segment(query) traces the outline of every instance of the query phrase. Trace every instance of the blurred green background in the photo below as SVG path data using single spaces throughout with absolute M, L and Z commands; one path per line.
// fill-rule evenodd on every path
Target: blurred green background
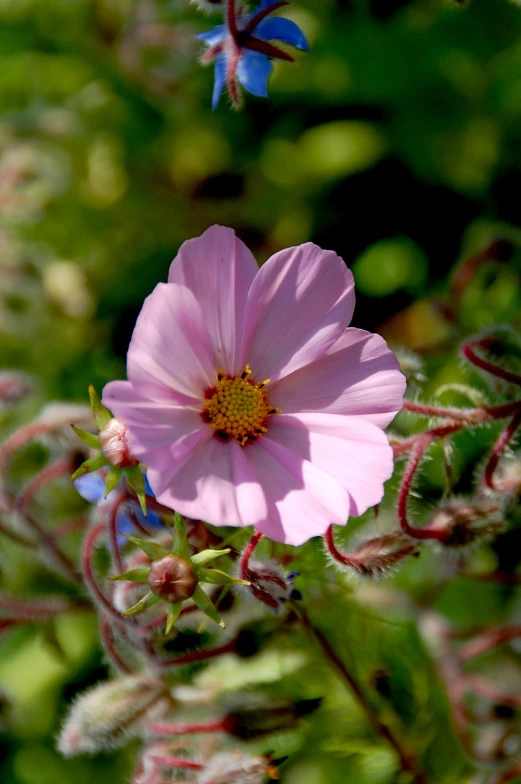
M 165 275 L 180 243 L 216 222 L 233 227 L 261 261 L 280 248 L 310 240 L 338 252 L 354 270 L 358 295 L 355 326 L 380 330 L 390 341 L 425 353 L 432 387 L 467 378 L 450 352 L 463 333 L 502 322 L 519 323 L 521 300 L 521 7 L 505 0 L 476 0 L 467 6 L 445 0 L 299 0 L 284 10 L 307 34 L 312 49 L 294 65 L 277 63 L 267 102 L 247 95 L 243 112 L 236 113 L 224 98 L 217 112 L 210 111 L 213 72 L 198 65 L 201 48 L 193 36 L 218 22 L 182 0 L 0 0 L 0 368 L 25 370 L 37 379 L 37 393 L 16 412 L 0 412 L 0 430 L 4 435 L 50 399 L 85 401 L 87 384 L 123 377 L 126 349 L 142 300 Z M 48 636 L 27 628 L 0 639 L 0 681 L 16 695 L 0 778 L 5 784 L 81 784 L 125 781 L 129 771 L 126 756 L 64 761 L 53 751 L 63 707 L 78 690 L 106 673 L 97 644 L 96 618 L 87 614 L 64 616 Z M 358 769 L 347 750 L 323 743 L 315 756 L 303 757 L 286 780 L 292 784 L 389 782 L 389 755 L 366 739 L 359 739 Z M 19 590 L 50 578 L 2 543 L 0 563 L 4 588 Z M 499 238 L 501 244 L 466 286 L 454 276 L 455 265 Z M 480 620 L 499 617 L 512 597 L 497 586 L 484 586 L 480 598 Z M 457 584 L 455 598 L 445 598 L 445 609 L 477 622 L 474 600 Z M 424 559 L 421 572 L 402 578 L 407 590 L 427 590 L 437 567 Z M 455 767 L 432 781 L 461 781 L 462 761 L 446 738 L 445 753 Z M 412 626 L 404 632 L 412 659 L 422 654 Z M 435 489 L 442 482 L 434 467 L 428 480 Z M 446 723 L 446 707 L 437 695 L 441 720 Z M 360 620 L 353 607 L 353 630 Z

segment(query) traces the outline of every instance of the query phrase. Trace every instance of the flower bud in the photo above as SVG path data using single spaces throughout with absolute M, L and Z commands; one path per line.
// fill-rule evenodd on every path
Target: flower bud
M 362 575 L 376 578 L 397 567 L 400 562 L 415 554 L 418 545 L 400 531 L 393 531 L 362 542 L 355 551 L 355 557 L 352 567 Z
M 259 601 L 272 609 L 277 610 L 290 596 L 292 591 L 292 587 L 284 578 L 280 572 L 278 566 L 272 563 L 256 561 L 251 560 L 244 577 L 251 583 L 247 590 Z
M 135 458 L 131 454 L 128 442 L 128 431 L 125 425 L 118 419 L 112 417 L 99 434 L 99 439 L 102 453 L 110 465 L 119 468 L 128 468 L 137 466 L 139 461 Z
M 450 548 L 461 548 L 488 539 L 501 531 L 504 526 L 502 508 L 497 502 L 489 500 L 476 500 L 468 501 L 459 499 L 449 501 L 439 507 L 431 518 L 428 529 L 433 531 L 437 531 L 441 534 L 437 539 L 444 546 Z
M 153 593 L 165 601 L 174 604 L 189 599 L 193 595 L 198 583 L 197 577 L 189 561 L 176 554 L 168 554 L 152 562 L 149 573 L 148 582 Z
M 6 405 L 18 402 L 29 394 L 32 390 L 32 384 L 28 377 L 20 373 L 10 372 L 0 372 L 0 405 Z
M 197 784 L 263 784 L 269 766 L 265 758 L 247 755 L 240 751 L 230 750 L 231 751 L 217 753 L 209 760 L 204 771 L 197 777 Z
M 152 718 L 159 718 L 169 707 L 164 683 L 142 676 L 125 676 L 98 685 L 81 695 L 71 709 L 66 719 L 58 741 L 59 750 L 67 757 L 83 753 L 92 753 L 122 746 L 141 731 L 144 723 Z

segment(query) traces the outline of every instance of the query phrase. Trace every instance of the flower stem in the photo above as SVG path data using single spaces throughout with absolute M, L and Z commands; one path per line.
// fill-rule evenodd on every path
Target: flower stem
M 429 540 L 436 540 L 442 542 L 446 536 L 446 531 L 441 528 L 437 529 L 428 527 L 422 529 L 411 526 L 407 517 L 407 503 L 414 477 L 426 450 L 433 440 L 432 436 L 426 433 L 417 442 L 413 448 L 403 476 L 398 496 L 397 507 L 397 513 L 401 528 L 407 535 L 416 539 Z
M 158 661 L 158 665 L 162 668 L 166 668 L 179 665 L 189 664 L 217 657 L 228 653 L 232 653 L 236 651 L 236 640 L 234 639 L 229 642 L 221 646 L 210 649 L 195 651 Z
M 155 735 L 181 735 L 199 733 L 209 733 L 226 731 L 225 722 L 221 721 L 203 723 L 187 724 L 176 724 L 168 722 L 155 722 L 149 725 L 148 730 Z
M 494 478 L 494 474 L 503 453 L 508 444 L 514 436 L 516 432 L 521 425 L 521 407 L 516 412 L 505 429 L 500 435 L 495 443 L 483 474 L 483 479 L 487 487 L 492 490 L 495 490 Z
M 486 349 L 493 343 L 493 339 L 488 337 L 468 341 L 463 345 L 462 350 L 463 356 L 471 363 L 490 374 L 505 381 L 521 387 L 521 375 L 514 373 L 483 358 L 476 352 L 476 348 Z
M 100 638 L 107 656 L 119 671 L 126 674 L 131 674 L 133 671 L 123 660 L 116 649 L 114 642 L 112 627 L 107 617 L 102 617 L 100 627 Z
M 459 658 L 465 662 L 470 660 L 486 652 L 495 647 L 517 638 L 521 637 L 521 626 L 504 626 L 489 629 L 466 644 L 463 649 L 459 652 Z
M 335 652 L 326 638 L 320 630 L 314 626 L 310 619 L 300 606 L 297 611 L 300 620 L 310 636 L 317 642 L 328 660 L 340 673 L 357 701 L 365 713 L 376 732 L 388 742 L 395 750 L 399 758 L 402 771 L 412 773 L 415 784 L 427 784 L 427 779 L 424 773 L 417 769 L 416 761 L 409 751 L 405 749 L 400 739 L 396 737 L 389 727 L 382 722 L 357 682 L 351 674 L 344 663 Z
M 262 538 L 263 534 L 256 531 L 244 549 L 240 559 L 240 573 L 242 579 L 249 579 L 247 575 L 250 573 L 249 563 L 255 549 Z
M 185 758 L 166 754 L 151 753 L 148 758 L 157 765 L 161 767 L 164 767 L 181 770 L 188 770 L 199 771 L 204 770 L 204 765 Z

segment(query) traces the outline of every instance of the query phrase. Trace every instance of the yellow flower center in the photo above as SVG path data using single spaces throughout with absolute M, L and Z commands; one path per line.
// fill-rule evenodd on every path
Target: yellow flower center
M 234 437 L 241 446 L 253 442 L 267 431 L 268 420 L 273 414 L 280 413 L 280 409 L 271 406 L 266 391 L 269 379 L 259 383 L 255 382 L 251 377 L 252 371 L 247 364 L 241 375 L 233 377 L 227 376 L 222 371 L 218 370 L 216 385 L 206 390 L 202 418 L 216 431 L 215 435 L 225 441 Z

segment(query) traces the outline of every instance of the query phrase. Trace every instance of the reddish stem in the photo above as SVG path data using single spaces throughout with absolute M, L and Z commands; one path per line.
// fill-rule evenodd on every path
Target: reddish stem
M 459 656 L 462 661 L 468 661 L 486 652 L 495 647 L 503 644 L 521 636 L 521 626 L 505 626 L 490 629 L 473 639 L 460 650 Z
M 404 400 L 403 405 L 403 410 L 409 411 L 427 417 L 433 417 L 463 421 L 467 421 L 473 416 L 473 409 L 452 409 L 424 404 L 408 400 Z
M 492 490 L 496 489 L 494 483 L 494 474 L 505 449 L 521 425 L 521 407 L 516 412 L 505 429 L 500 435 L 495 443 L 483 474 L 483 479 L 487 487 Z
M 295 58 L 291 55 L 278 47 L 254 36 L 250 35 L 243 45 L 244 48 L 261 53 L 269 57 L 295 63 Z
M 271 5 L 260 10 L 251 17 L 245 29 L 246 32 L 251 33 L 253 32 L 255 28 L 264 18 L 283 7 L 290 4 L 284 0 L 280 0 L 280 2 L 275 3 Z
M 209 733 L 226 731 L 226 723 L 222 720 L 212 722 L 188 724 L 178 724 L 167 722 L 155 722 L 150 724 L 148 728 L 150 732 L 156 735 L 181 735 L 197 733 Z
M 29 501 L 45 486 L 61 476 L 70 474 L 73 469 L 73 462 L 70 456 L 66 456 L 58 459 L 48 465 L 35 476 L 25 487 L 16 500 L 16 505 L 19 510 L 23 510 Z
M 426 433 L 417 442 L 413 448 L 403 476 L 398 496 L 397 507 L 397 513 L 401 528 L 407 535 L 417 539 L 426 540 L 435 540 L 443 542 L 446 536 L 446 531 L 442 528 L 430 528 L 428 527 L 421 529 L 411 526 L 408 521 L 407 514 L 407 503 L 414 477 L 426 450 L 434 439 L 430 434 Z
M 228 29 L 235 43 L 237 44 L 238 32 L 239 32 L 237 27 L 236 18 L 235 0 L 228 0 L 227 5 L 226 16 Z
M 224 654 L 236 652 L 236 641 L 235 639 L 223 645 L 212 649 L 196 651 L 176 656 L 171 658 L 158 661 L 158 665 L 162 668 L 172 667 L 172 666 L 189 664 L 217 657 Z
M 50 534 L 55 538 L 59 538 L 79 531 L 85 529 L 86 521 L 85 517 L 81 516 L 82 517 L 75 518 L 64 523 L 53 530 Z
M 241 556 L 239 565 L 241 578 L 247 580 L 249 579 L 250 569 L 249 563 L 255 549 L 262 538 L 263 534 L 259 532 L 255 532 L 244 549 Z
M 513 708 L 521 708 L 521 696 L 505 692 L 491 684 L 487 681 L 477 676 L 465 676 L 463 680 L 463 685 L 465 689 L 472 691 L 483 696 L 494 703 L 507 705 Z
M 117 669 L 121 672 L 127 674 L 131 674 L 133 671 L 123 660 L 116 649 L 114 642 L 113 629 L 107 617 L 102 617 L 100 627 L 100 636 L 105 652 Z
M 118 542 L 118 530 L 117 526 L 119 510 L 126 499 L 126 494 L 123 492 L 118 492 L 108 511 L 109 518 L 108 523 L 109 540 L 112 557 L 119 574 L 125 571 L 125 567 Z
M 99 586 L 92 565 L 92 555 L 99 538 L 104 534 L 106 529 L 104 520 L 98 522 L 89 529 L 84 540 L 82 554 L 82 565 L 84 578 L 88 588 L 95 599 L 102 607 L 106 613 L 120 624 L 124 621 L 121 615 L 109 600 Z
M 334 540 L 333 527 L 331 524 L 325 533 L 324 538 L 330 555 L 337 561 L 345 565 L 353 568 L 359 571 L 363 569 L 363 560 L 355 556 L 357 555 L 346 555 L 340 552 L 337 548 Z
M 462 350 L 463 356 L 470 362 L 476 366 L 492 375 L 505 381 L 521 387 L 521 375 L 512 372 L 493 363 L 486 360 L 476 353 L 475 348 L 487 349 L 494 341 L 491 337 L 483 338 L 469 341 L 463 345 Z
M 184 758 L 166 754 L 150 753 L 149 755 L 149 759 L 159 766 L 182 770 L 182 769 L 198 771 L 204 770 L 205 766 L 201 764 Z

